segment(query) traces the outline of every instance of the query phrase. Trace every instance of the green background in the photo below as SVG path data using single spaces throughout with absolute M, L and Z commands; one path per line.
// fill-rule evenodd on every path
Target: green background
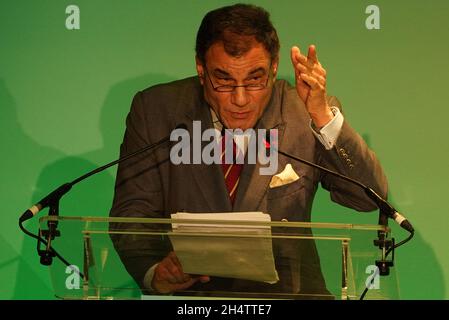
M 194 38 L 201 19 L 208 10 L 234 2 L 224 1 L 123 1 L 101 0 L 46 1 L 0 0 L 0 178 L 1 223 L 0 228 L 0 299 L 20 299 L 53 298 L 48 269 L 39 264 L 34 240 L 24 236 L 17 227 L 17 219 L 24 210 L 55 187 L 117 157 L 124 129 L 124 122 L 134 93 L 153 84 L 194 75 Z M 342 101 L 346 118 L 376 152 L 389 178 L 391 202 L 412 221 L 417 232 L 413 241 L 397 250 L 395 268 L 399 278 L 401 299 L 449 299 L 449 265 L 447 204 L 449 173 L 447 88 L 449 83 L 449 1 L 404 0 L 272 1 L 252 1 L 270 11 L 281 41 L 281 61 L 279 77 L 293 80 L 288 50 L 296 43 L 303 51 L 310 44 L 316 44 L 320 60 L 328 72 L 328 91 Z M 75 187 L 61 202 L 61 215 L 90 215 L 107 216 L 112 198 L 115 169 L 111 169 Z M 377 223 L 377 213 L 359 214 L 331 203 L 327 193 L 319 191 L 314 207 L 314 221 Z M 79 5 L 81 15 L 81 30 L 65 29 L 66 7 L 71 4 Z M 379 6 L 381 14 L 381 30 L 367 30 L 365 8 L 371 4 Z M 407 234 L 394 225 L 395 238 L 402 239 Z M 26 223 L 28 229 L 37 230 L 37 218 Z

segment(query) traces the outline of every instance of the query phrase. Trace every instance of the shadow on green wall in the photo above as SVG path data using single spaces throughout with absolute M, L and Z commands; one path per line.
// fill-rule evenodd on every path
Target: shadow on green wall
M 94 168 L 117 158 L 124 131 L 125 117 L 129 110 L 133 95 L 138 91 L 155 84 L 172 80 L 167 76 L 159 74 L 149 74 L 121 82 L 111 87 L 102 107 L 99 125 L 103 140 L 103 148 L 78 155 L 51 157 L 52 161 L 43 162 L 37 182 L 29 180 L 28 184 L 37 186 L 32 197 L 33 204 L 55 188 L 63 183 L 70 181 Z M 108 216 L 112 201 L 115 176 L 115 167 L 90 178 L 75 186 L 62 200 L 60 204 L 60 215 L 71 216 Z M 26 236 L 24 240 L 21 252 L 21 260 L 17 269 L 15 290 L 13 297 L 17 299 L 43 299 L 52 298 L 52 290 L 49 286 L 48 275 L 44 266 L 36 267 L 40 262 L 36 252 L 36 241 Z M 42 152 L 42 147 L 36 144 L 26 146 L 27 152 L 33 153 L 38 151 Z M 37 232 L 36 218 L 26 226 L 33 232 Z M 31 272 L 29 264 L 35 266 L 39 273 Z M 78 139 L 87 141 L 90 137 L 84 136 Z M 39 279 L 47 284 L 39 285 Z M 57 239 L 53 244 L 57 249 Z M 95 91 L 89 94 L 95 95 Z
M 19 250 L 21 243 L 23 248 L 33 242 L 23 236 L 17 225 L 19 216 L 29 205 L 31 193 L 36 190 L 35 185 L 38 170 L 50 162 L 63 156 L 61 152 L 51 148 L 43 146 L 27 135 L 20 125 L 17 113 L 17 106 L 14 98 L 7 88 L 7 83 L 0 79 L 0 146 L 6 151 L 2 154 L 0 170 L 2 181 L 0 185 L 0 201 L 3 205 L 3 211 L 1 228 L 4 239 L 1 246 L 0 275 L 2 286 L 0 293 L 2 299 L 9 299 L 18 297 L 23 298 L 29 297 L 33 292 L 43 292 L 43 297 L 49 297 L 44 293 L 50 291 L 48 275 L 43 276 L 35 261 L 34 247 L 29 251 Z M 28 279 L 33 281 L 20 283 L 15 281 L 18 274 L 27 274 Z M 32 221 L 27 225 L 34 233 L 37 229 L 37 221 Z M 23 294 L 18 296 L 13 293 L 18 290 Z M 41 124 L 37 120 L 37 126 Z
M 439 260 L 430 246 L 421 235 L 419 228 L 410 244 L 405 245 L 397 250 L 397 267 L 399 275 L 399 281 L 401 290 L 400 295 L 402 299 L 430 299 L 441 300 L 445 299 L 446 293 L 446 288 L 444 279 L 443 270 L 438 261 Z

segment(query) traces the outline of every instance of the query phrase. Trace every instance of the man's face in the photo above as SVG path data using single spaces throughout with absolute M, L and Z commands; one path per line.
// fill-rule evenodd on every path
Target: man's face
M 245 130 L 249 128 L 253 128 L 261 116 L 270 99 L 277 67 L 277 61 L 272 62 L 269 52 L 258 42 L 246 53 L 239 57 L 234 57 L 226 54 L 222 41 L 212 45 L 206 53 L 204 66 L 197 58 L 197 71 L 204 89 L 204 95 L 206 100 L 213 109 L 225 126 L 230 129 L 235 129 L 239 128 Z M 231 92 L 217 92 L 214 88 L 225 85 L 249 85 L 267 85 L 263 89 L 255 91 L 251 91 L 244 87 L 237 87 Z

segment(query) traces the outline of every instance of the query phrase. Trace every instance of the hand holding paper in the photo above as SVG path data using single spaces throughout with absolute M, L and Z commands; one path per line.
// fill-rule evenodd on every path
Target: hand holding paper
M 158 292 L 164 294 L 171 293 L 176 291 L 183 290 L 188 288 L 198 281 L 203 282 L 207 282 L 211 279 L 207 276 L 191 277 L 191 275 L 184 273 L 181 265 L 173 250 L 169 255 L 162 260 L 156 267 L 152 283 L 152 288 Z

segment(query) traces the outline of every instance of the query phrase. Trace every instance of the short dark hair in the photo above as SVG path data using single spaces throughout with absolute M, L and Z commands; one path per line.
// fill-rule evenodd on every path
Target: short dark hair
M 225 50 L 229 55 L 237 57 L 243 55 L 253 47 L 254 43 L 254 39 L 263 45 L 270 54 L 272 60 L 278 59 L 280 45 L 276 30 L 273 26 L 270 20 L 270 14 L 263 8 L 247 4 L 235 4 L 235 5 L 223 7 L 209 12 L 204 16 L 198 31 L 196 41 L 196 57 L 203 63 L 205 63 L 205 56 L 208 49 L 216 42 L 223 41 Z

